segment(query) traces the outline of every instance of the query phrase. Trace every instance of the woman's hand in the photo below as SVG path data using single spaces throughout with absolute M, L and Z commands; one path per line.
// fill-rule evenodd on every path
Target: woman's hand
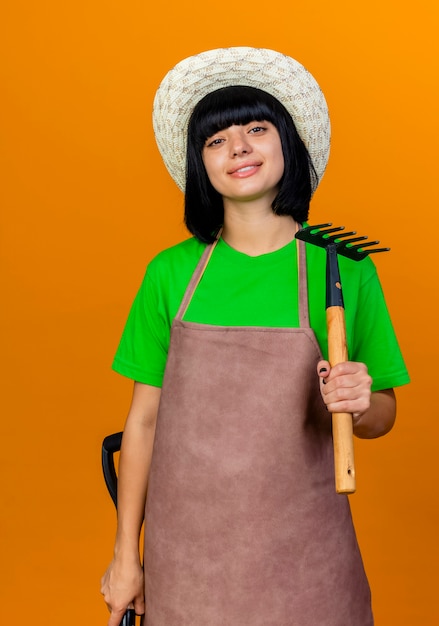
M 320 389 L 323 400 L 329 412 L 334 413 L 350 413 L 353 417 L 353 427 L 355 435 L 362 438 L 375 438 L 386 434 L 393 426 L 396 415 L 396 402 L 393 388 L 375 392 L 371 392 L 372 379 L 368 373 L 366 365 L 362 363 L 349 361 L 338 364 L 331 368 L 329 362 L 322 360 L 317 364 L 317 371 L 320 378 Z
M 111 613 L 107 626 L 119 626 L 124 614 L 128 608 L 134 608 L 136 614 L 140 615 L 145 612 L 144 591 L 144 583 L 143 570 L 139 562 L 133 559 L 128 562 L 124 562 L 120 559 L 115 558 L 109 566 L 101 580 L 101 592 L 108 607 Z
M 321 382 L 321 392 L 323 400 L 328 410 L 332 413 L 351 413 L 354 418 L 354 422 L 370 408 L 372 391 L 371 393 L 372 378 L 369 376 L 366 365 L 362 363 L 348 361 L 338 364 L 331 368 L 329 361 L 320 361 L 318 365 L 318 372 Z

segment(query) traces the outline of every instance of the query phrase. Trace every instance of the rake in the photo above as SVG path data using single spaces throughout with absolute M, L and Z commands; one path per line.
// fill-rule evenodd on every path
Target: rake
M 306 242 L 326 249 L 327 256 L 326 267 L 326 314 L 328 338 L 328 355 L 331 366 L 348 360 L 343 296 L 338 263 L 338 254 L 358 262 L 373 253 L 384 252 L 390 248 L 370 248 L 380 243 L 377 241 L 365 241 L 368 236 L 356 236 L 356 231 L 344 232 L 344 226 L 332 227 L 332 223 L 315 225 L 306 226 L 296 233 L 296 237 Z M 337 493 L 354 493 L 356 489 L 356 483 L 354 459 L 353 428 L 353 422 L 352 415 L 348 413 L 333 413 L 332 417 L 335 475 L 335 485 Z

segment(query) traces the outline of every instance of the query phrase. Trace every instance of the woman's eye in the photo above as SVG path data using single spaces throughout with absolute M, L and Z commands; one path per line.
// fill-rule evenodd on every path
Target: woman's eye
M 255 126 L 257 127 L 252 127 L 249 132 L 252 133 L 256 134 L 257 133 L 262 132 L 266 129 L 264 127 L 260 126 Z
M 207 139 L 206 142 L 206 147 L 214 146 L 217 145 L 221 144 L 223 140 L 219 138 L 214 138 L 212 139 Z

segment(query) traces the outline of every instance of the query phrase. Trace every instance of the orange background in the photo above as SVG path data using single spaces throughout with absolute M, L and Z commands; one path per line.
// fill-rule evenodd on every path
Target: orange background
M 390 435 L 378 441 L 356 441 L 358 491 L 351 499 L 358 534 L 373 591 L 377 626 L 432 626 L 439 623 L 437 588 L 439 510 L 435 472 L 439 428 L 435 362 L 439 351 L 436 325 L 438 210 L 438 9 L 436 0 L 421 0 L 411 5 L 390 0 L 290 3 L 255 0 L 249 4 L 172 0 L 150 6 L 145 0 L 14 1 L 2 8 L 1 67 L 1 380 L 2 443 L 1 460 L 1 623 L 73 624 L 105 624 L 107 613 L 99 593 L 99 579 L 111 555 L 116 516 L 100 475 L 100 445 L 104 436 L 123 427 L 132 385 L 109 369 L 130 305 L 148 262 L 159 250 L 187 236 L 182 223 L 182 197 L 164 169 L 154 142 L 150 115 L 154 93 L 164 73 L 183 57 L 212 47 L 248 45 L 278 49 L 298 59 L 314 74 L 325 92 L 332 116 L 333 138 L 330 166 L 312 204 L 312 222 L 331 220 L 379 239 L 393 251 L 376 259 L 392 315 L 413 383 L 398 391 L 399 422 Z

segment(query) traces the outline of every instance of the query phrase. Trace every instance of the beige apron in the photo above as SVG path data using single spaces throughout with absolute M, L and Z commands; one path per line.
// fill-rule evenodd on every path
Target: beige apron
M 181 321 L 215 245 L 207 247 L 196 269 L 172 327 L 170 345 L 157 426 L 146 508 L 145 561 L 146 626 L 372 626 L 370 593 L 354 531 L 347 497 L 335 493 L 330 418 L 321 399 L 315 363 L 322 357 L 313 332 L 309 326 L 304 244 L 299 242 L 299 290 L 300 328 L 219 327 Z

